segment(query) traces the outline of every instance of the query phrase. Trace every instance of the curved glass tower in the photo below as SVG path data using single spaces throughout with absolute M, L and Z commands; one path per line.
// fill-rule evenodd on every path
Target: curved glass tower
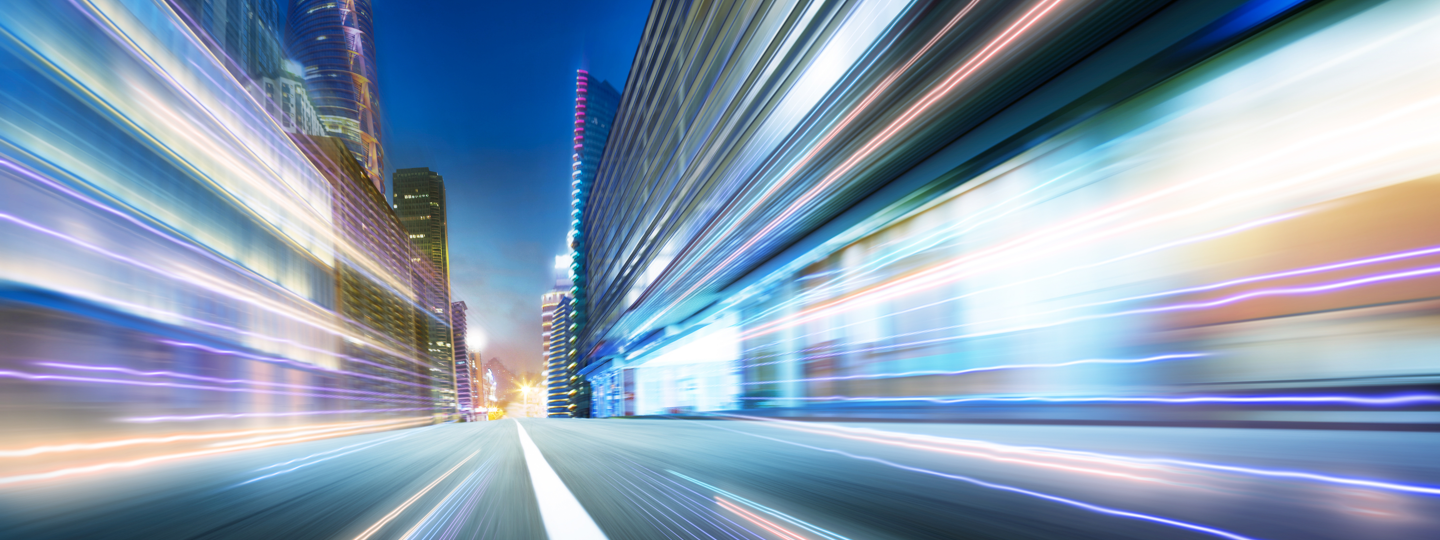
M 384 193 L 383 154 L 380 138 L 381 130 L 371 4 L 369 0 L 291 0 L 287 22 L 286 42 L 291 55 L 304 66 L 304 75 L 321 122 L 327 132 L 344 140 L 380 191 Z

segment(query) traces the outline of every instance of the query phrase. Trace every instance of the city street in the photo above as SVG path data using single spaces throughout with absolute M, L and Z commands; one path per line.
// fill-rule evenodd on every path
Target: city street
M 1440 521 L 1440 469 L 1425 448 L 1436 448 L 1438 434 L 1426 433 L 1116 427 L 688 420 L 578 420 L 526 419 L 430 426 L 313 441 L 37 480 L 0 480 L 0 538 L 588 538 L 598 530 L 611 539 L 686 538 L 847 539 L 874 538 L 1418 538 Z M 526 441 L 532 441 L 544 459 L 527 458 Z M 566 512 L 572 493 L 585 512 Z M 552 469 L 562 483 L 535 481 Z

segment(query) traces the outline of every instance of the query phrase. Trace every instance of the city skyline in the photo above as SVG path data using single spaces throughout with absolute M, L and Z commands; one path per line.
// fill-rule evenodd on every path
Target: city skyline
M 483 351 L 486 358 L 501 357 L 515 370 L 542 372 L 539 297 L 552 288 L 551 269 L 555 256 L 568 256 L 571 157 L 575 70 L 586 69 L 622 89 L 651 5 L 644 0 L 608 3 L 605 10 L 553 10 L 540 3 L 506 2 L 497 4 L 376 2 L 376 43 L 381 71 L 380 90 L 385 99 L 387 178 L 396 168 L 429 167 L 444 174 L 452 201 L 466 201 L 452 210 L 449 221 L 453 234 L 451 263 L 453 299 L 470 302 L 471 348 Z M 527 50 L 525 59 L 497 52 L 507 50 Z M 464 63 L 466 70 L 449 69 Z

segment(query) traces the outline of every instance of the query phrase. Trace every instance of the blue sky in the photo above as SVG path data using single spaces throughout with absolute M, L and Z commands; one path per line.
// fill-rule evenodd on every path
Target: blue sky
M 472 335 L 485 334 L 484 359 L 499 357 L 514 371 L 540 371 L 540 295 L 549 290 L 554 256 L 566 253 L 575 69 L 584 69 L 622 89 L 649 11 L 650 1 L 557 2 L 549 1 L 374 0 L 375 28 L 387 157 L 390 168 L 428 167 L 444 176 L 448 199 L 453 299 L 467 301 Z

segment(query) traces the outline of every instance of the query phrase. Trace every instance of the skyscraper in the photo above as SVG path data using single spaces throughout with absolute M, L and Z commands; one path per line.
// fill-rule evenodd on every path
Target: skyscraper
M 571 417 L 568 397 L 570 372 L 566 367 L 568 360 L 568 348 L 566 344 L 570 334 L 567 330 L 570 323 L 571 299 L 565 292 L 553 291 L 542 296 L 542 361 L 545 367 L 546 407 L 548 417 Z
M 448 235 L 446 217 L 445 189 L 442 176 L 426 168 L 397 169 L 393 178 L 394 190 L 392 199 L 395 211 L 415 250 L 415 258 L 411 261 L 415 279 L 415 287 L 422 303 L 429 311 L 423 326 L 417 324 L 417 333 L 422 331 L 427 334 L 428 351 L 432 359 L 432 371 L 438 380 L 445 381 L 437 386 L 437 400 L 444 403 L 453 410 L 455 405 L 454 370 L 454 346 L 452 342 L 448 256 Z
M 589 196 L 621 98 L 620 93 L 606 81 L 597 81 L 586 70 L 577 70 L 574 130 L 574 151 L 572 155 L 572 226 L 569 235 L 572 262 L 570 266 L 574 289 L 571 294 L 575 298 L 576 328 L 584 326 L 586 306 L 584 245 L 586 240 L 582 234 L 583 215 L 589 202 Z
M 572 166 L 572 225 L 568 240 L 571 251 L 567 274 L 568 290 L 565 306 L 566 326 L 552 328 L 552 333 L 564 334 L 565 357 L 557 359 L 565 371 L 567 402 L 566 407 L 572 416 L 589 417 L 589 390 L 587 380 L 575 376 L 580 356 L 573 340 L 585 323 L 587 294 L 585 284 L 584 237 L 581 233 L 584 213 L 589 200 L 590 191 L 604 152 L 614 118 L 621 100 L 621 94 L 606 81 L 594 79 L 586 70 L 577 70 Z M 556 290 L 562 290 L 558 282 Z
M 458 413 L 468 419 L 473 412 L 473 387 L 469 359 L 469 352 L 466 337 L 468 327 L 466 311 L 468 307 L 463 300 L 451 303 L 451 315 L 453 340 L 455 385 Z
M 304 67 L 304 74 L 321 123 L 328 133 L 343 139 L 380 191 L 384 190 L 384 158 L 381 140 L 380 109 L 370 0 L 291 0 L 287 22 L 286 43 L 291 53 Z

